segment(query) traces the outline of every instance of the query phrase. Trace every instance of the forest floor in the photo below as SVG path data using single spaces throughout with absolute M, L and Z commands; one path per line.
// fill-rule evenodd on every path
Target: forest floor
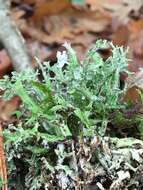
M 142 127 L 138 128 L 133 116 L 137 114 L 142 118 L 142 105 L 139 90 L 140 89 L 142 93 L 143 84 L 142 86 L 143 76 L 141 70 L 143 66 L 143 0 L 138 0 L 134 1 L 130 0 L 87 0 L 83 1 L 73 0 L 70 2 L 67 0 L 54 0 L 50 1 L 46 0 L 11 0 L 10 17 L 15 23 L 24 38 L 29 55 L 30 55 L 33 68 L 38 67 L 35 57 L 37 57 L 41 62 L 46 61 L 50 61 L 51 66 L 57 62 L 57 51 L 63 51 L 66 49 L 62 45 L 66 42 L 70 43 L 77 55 L 78 61 L 83 60 L 86 52 L 98 39 L 106 39 L 113 42 L 114 45 L 129 47 L 128 60 L 129 58 L 128 71 L 134 72 L 134 76 L 126 80 L 126 76 L 123 72 L 120 78 L 121 85 L 124 85 L 125 81 L 133 86 L 127 92 L 125 96 L 125 101 L 131 101 L 133 106 L 124 112 L 127 123 L 109 123 L 107 130 L 107 134 L 113 134 L 110 139 L 106 136 L 102 139 L 94 139 L 94 141 L 87 139 L 83 142 L 74 143 L 70 141 L 65 142 L 66 151 L 70 145 L 78 152 L 78 161 L 83 167 L 80 179 L 75 179 L 74 189 L 95 189 L 104 190 L 109 189 L 111 190 L 122 189 L 126 190 L 143 189 L 143 131 Z M 0 99 L 0 120 L 4 127 L 15 121 L 11 114 L 19 108 L 20 101 L 18 97 L 14 97 L 8 101 Z M 0 50 L 0 77 L 3 78 L 6 74 L 10 76 L 14 68 L 11 60 L 2 44 Z M 88 162 L 93 155 L 92 154 L 96 147 L 100 147 L 102 152 L 98 152 L 98 158 L 100 162 L 97 166 L 95 171 Z M 105 61 L 110 55 L 110 48 L 108 49 L 99 49 L 99 53 Z M 18 186 L 14 187 L 14 184 L 10 181 L 12 189 L 18 189 Z M 21 168 L 21 164 L 18 160 L 18 168 Z M 56 189 L 54 183 L 51 187 Z M 59 151 L 63 151 L 59 145 Z M 15 179 L 12 175 L 11 181 Z M 32 187 L 28 190 L 35 190 Z M 95 157 L 92 162 L 96 162 Z M 19 189 L 23 189 L 20 184 Z M 87 180 L 87 183 L 81 183 Z M 20 180 L 19 177 L 16 181 Z

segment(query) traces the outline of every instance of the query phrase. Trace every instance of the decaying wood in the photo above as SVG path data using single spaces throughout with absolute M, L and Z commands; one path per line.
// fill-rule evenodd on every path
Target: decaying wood
M 24 40 L 22 36 L 16 26 L 14 22 L 10 19 L 9 14 L 9 0 L 0 0 L 0 40 L 4 46 L 8 53 L 12 61 L 13 66 L 16 71 L 20 72 L 28 68 L 31 68 L 31 61 L 27 51 L 26 44 L 25 46 Z
M 5 159 L 4 150 L 3 140 L 2 131 L 2 127 L 0 123 L 0 177 L 2 181 L 3 183 L 4 181 L 4 185 L 3 185 L 1 190 L 8 190 L 7 183 L 7 172 Z

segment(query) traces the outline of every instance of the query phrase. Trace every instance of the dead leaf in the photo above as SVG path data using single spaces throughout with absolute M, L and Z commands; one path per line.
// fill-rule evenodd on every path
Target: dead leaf
M 1 50 L 3 51 L 0 51 L 0 77 L 1 77 L 8 72 L 12 70 L 12 65 L 10 61 L 10 59 L 8 55 L 5 50 Z
M 133 72 L 138 72 L 141 67 L 142 69 L 143 65 L 143 30 L 139 31 L 141 32 L 135 33 L 131 33 L 130 35 L 130 39 L 128 43 L 129 48 L 130 46 L 129 53 L 129 58 L 132 60 L 129 63 L 128 69 Z
M 132 102 L 136 103 L 134 102 L 140 102 L 140 97 L 139 92 L 136 86 L 135 86 L 131 88 L 129 88 L 124 97 L 124 101 L 127 102 L 129 102 L 127 101 L 134 103 Z
M 23 3 L 28 4 L 35 4 L 35 6 L 38 6 L 43 4 L 47 2 L 47 0 L 23 0 Z
M 91 32 L 96 32 L 94 33 L 102 32 L 110 28 L 109 25 L 110 27 L 110 23 L 108 19 L 103 19 L 105 18 L 96 20 L 91 20 L 88 18 L 82 18 L 84 19 L 80 19 L 79 24 L 80 31 L 81 30 L 84 32 L 88 32 L 86 31 Z
M 116 30 L 114 34 L 113 33 L 113 38 L 112 39 L 114 44 L 118 45 L 119 46 L 126 46 L 127 45 L 129 40 L 130 34 L 129 30 L 127 26 L 122 24 L 123 25 L 119 25 Z
M 38 6 L 35 10 L 33 17 L 34 20 L 39 20 L 45 16 L 48 15 L 53 15 L 58 14 L 65 10 L 65 9 L 69 9 L 67 8 L 71 7 L 71 5 L 68 0 L 61 0 L 59 4 L 59 0 L 51 0 L 53 1 L 49 1 L 45 3 L 41 4 L 41 6 Z
M 14 9 L 12 9 L 10 13 L 11 20 L 12 18 L 16 23 L 17 21 L 17 20 L 21 18 L 23 15 L 24 17 L 25 11 L 24 10 Z
M 138 19 L 140 20 L 130 20 L 128 23 L 128 28 L 130 31 L 131 32 L 136 34 L 142 30 L 143 30 L 143 18 Z
M 1 99 L 0 100 L 0 119 L 3 121 L 8 121 L 10 120 L 12 115 L 16 110 L 18 107 L 20 103 L 20 98 L 16 96 L 17 97 L 14 97 L 10 100 L 9 101 L 5 101 Z
M 122 20 L 125 24 L 126 20 L 127 18 L 128 20 L 128 16 L 131 11 L 135 11 L 135 12 L 139 11 L 139 10 L 142 6 L 143 5 L 143 1 L 141 0 L 135 0 L 137 1 L 129 0 L 120 0 L 114 3 L 109 3 L 113 1 L 111 0 L 110 0 L 110 2 L 108 1 L 105 3 L 103 5 L 104 8 L 110 10 L 114 13 L 114 15 L 118 17 L 121 22 Z
M 143 90 L 143 72 L 140 71 L 140 72 L 135 73 L 134 76 L 130 77 L 128 77 L 126 81 L 127 85 L 127 91 L 124 98 L 125 101 L 137 102 L 141 102 L 141 99 L 139 91 L 142 90 Z
M 105 0 L 101 0 L 103 1 L 97 0 L 85 0 L 85 3 L 91 11 L 97 11 L 98 10 L 103 11 L 103 4 L 107 1 Z

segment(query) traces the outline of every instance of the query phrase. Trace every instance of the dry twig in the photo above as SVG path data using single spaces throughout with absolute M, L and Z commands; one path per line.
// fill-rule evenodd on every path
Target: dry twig
M 3 138 L 2 133 L 2 127 L 0 123 L 0 177 L 2 181 L 3 183 L 4 181 L 4 185 L 2 186 L 2 190 L 8 190 L 7 183 L 7 172 L 5 159 L 4 152 Z
M 31 61 L 27 51 L 27 49 L 25 45 L 24 40 L 21 35 L 14 22 L 10 19 L 9 14 L 9 0 L 0 0 L 0 40 L 4 46 L 8 53 L 12 61 L 13 66 L 16 71 L 20 72 L 28 68 L 31 68 Z

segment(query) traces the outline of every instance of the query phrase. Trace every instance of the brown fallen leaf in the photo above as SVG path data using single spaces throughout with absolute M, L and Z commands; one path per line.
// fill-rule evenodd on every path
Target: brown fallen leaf
M 85 4 L 87 5 L 89 10 L 94 11 L 99 11 L 97 10 L 104 11 L 103 8 L 102 4 L 103 5 L 107 0 L 101 0 L 103 1 L 98 0 L 94 1 L 96 0 L 85 0 Z
M 136 103 L 141 101 L 140 97 L 139 90 L 136 86 L 132 86 L 134 87 L 129 88 L 126 93 L 124 97 L 124 101 L 126 102 L 130 101 L 128 102 Z
M 110 26 L 111 18 L 110 14 L 103 12 L 102 13 L 94 11 L 93 12 L 85 10 L 86 9 L 83 10 L 71 5 L 69 1 L 65 0 L 59 1 L 56 0 L 52 1 L 47 1 L 36 6 L 34 15 L 27 21 L 26 19 L 22 18 L 16 19 L 16 21 L 17 25 L 24 35 L 25 36 L 32 39 L 33 41 L 37 41 L 41 43 L 48 44 L 54 44 L 52 43 L 61 44 L 65 42 L 65 41 L 69 41 L 71 42 L 75 40 L 78 36 L 87 33 L 90 40 L 87 40 L 83 37 L 81 46 L 86 48 L 87 46 L 87 41 L 94 40 L 90 42 L 92 42 L 96 39 L 95 34 L 96 33 L 104 32 L 105 31 L 107 32 L 111 30 Z M 44 16 L 48 13 L 48 17 Z M 39 25 L 38 19 L 40 20 L 40 24 Z M 27 4 L 29 1 L 27 0 Z M 37 18 L 36 16 L 37 13 Z
M 14 8 L 15 9 L 12 9 L 10 13 L 10 17 L 14 20 L 15 20 L 15 22 L 23 16 L 24 16 L 25 12 L 25 11 Z
M 93 32 L 97 33 L 102 32 L 109 29 L 110 31 L 110 22 L 108 18 L 106 20 L 105 18 L 96 20 L 91 20 L 87 18 L 82 18 L 84 19 L 80 19 L 78 27 L 79 27 L 81 31 L 85 32 L 89 31 L 87 32 Z
M 97 38 L 95 35 L 92 35 L 86 32 L 78 34 L 78 37 L 73 39 L 72 42 L 73 45 L 79 45 L 83 47 L 84 47 L 84 52 L 82 52 L 83 56 L 82 54 L 82 58 L 85 54 L 85 52 L 88 48 Z M 77 53 L 78 55 L 78 50 Z
M 47 2 L 47 0 L 23 0 L 23 3 L 28 4 L 35 4 L 33 5 L 37 6 L 41 5 Z
M 107 17 L 98 18 L 96 19 L 92 19 L 89 17 L 80 17 L 77 13 L 76 11 L 74 15 L 68 14 L 66 16 L 64 15 L 51 16 L 47 18 L 45 18 L 44 24 L 44 28 L 47 33 L 55 34 L 58 33 L 60 37 L 61 36 L 64 36 L 63 34 L 65 33 L 65 36 L 71 36 L 73 34 L 79 34 L 87 32 L 92 32 L 97 33 L 111 30 L 110 28 L 111 18 Z M 63 32 L 64 30 L 65 32 Z M 61 34 L 62 32 L 62 35 Z
M 8 121 L 10 120 L 13 113 L 18 107 L 20 103 L 20 98 L 16 96 L 17 97 L 14 97 L 10 100 L 9 101 L 5 101 L 1 99 L 0 100 L 0 120 L 4 121 Z
M 127 89 L 126 93 L 124 97 L 125 102 L 126 101 L 130 101 L 136 103 L 134 102 L 138 103 L 136 102 L 141 102 L 141 100 L 140 91 L 143 90 L 143 72 L 141 71 L 139 71 L 135 73 L 134 74 L 133 76 L 129 77 L 126 79 Z
M 42 4 L 36 8 L 33 16 L 33 19 L 38 21 L 42 19 L 40 18 L 42 18 L 47 15 L 59 14 L 60 13 L 66 9 L 69 9 L 67 8 L 71 7 L 71 2 L 70 4 L 69 0 L 60 0 L 60 3 L 59 0 L 51 0 L 53 1 L 48 1 Z
M 135 33 L 136 33 L 136 34 L 142 30 L 143 30 L 143 18 L 138 19 L 140 20 L 134 20 L 130 19 L 128 23 L 128 29 L 131 31 L 129 32 Z
M 64 41 L 73 40 L 76 38 L 74 37 L 78 38 L 78 34 L 89 32 L 97 33 L 110 30 L 109 23 L 110 23 L 110 19 L 109 18 L 98 20 L 91 20 L 87 18 L 77 18 L 75 14 L 75 18 L 73 17 L 68 16 L 64 18 L 64 16 L 56 16 L 52 17 L 49 19 L 47 19 L 47 23 L 49 20 L 51 24 L 51 27 L 46 26 L 46 22 L 45 25 L 45 32 L 41 29 L 34 26 L 30 26 L 22 19 L 17 22 L 17 24 L 21 31 L 25 34 L 26 34 L 33 39 L 34 39 L 47 44 L 56 43 L 62 44 Z M 76 25 L 75 23 L 71 23 L 71 19 L 76 20 Z M 84 42 L 84 38 L 83 41 L 84 45 L 86 45 Z
M 114 2 L 116 3 L 112 3 L 113 0 L 109 0 L 109 1 L 107 0 L 105 4 L 104 2 L 102 5 L 104 8 L 109 10 L 113 12 L 115 17 L 116 16 L 117 16 L 119 20 L 125 22 L 128 18 L 129 15 L 132 11 L 137 12 L 139 11 L 143 4 L 143 1 L 141 0 L 135 0 L 137 1 L 129 0 L 118 0 Z
M 120 25 L 116 28 L 116 30 L 113 34 L 112 40 L 114 44 L 118 45 L 119 46 L 126 46 L 127 45 L 129 40 L 130 34 L 128 27 L 125 25 L 122 24 Z
M 1 50 L 3 51 L 0 51 L 0 77 L 1 77 L 8 72 L 12 70 L 12 65 L 9 57 L 5 50 Z
M 137 72 L 143 67 L 143 30 L 139 31 L 141 32 L 136 33 L 132 33 L 128 44 L 130 48 L 129 50 L 129 54 L 131 61 L 128 63 L 130 63 L 128 68 L 130 71 Z
M 48 35 L 40 29 L 27 25 L 26 21 L 23 19 L 21 19 L 21 21 L 20 19 L 18 23 L 17 21 L 17 25 L 22 32 L 23 33 L 27 35 L 33 39 L 34 39 L 41 42 L 46 43 L 53 43 L 54 39 L 55 40 L 53 35 L 53 39 L 50 35 Z

